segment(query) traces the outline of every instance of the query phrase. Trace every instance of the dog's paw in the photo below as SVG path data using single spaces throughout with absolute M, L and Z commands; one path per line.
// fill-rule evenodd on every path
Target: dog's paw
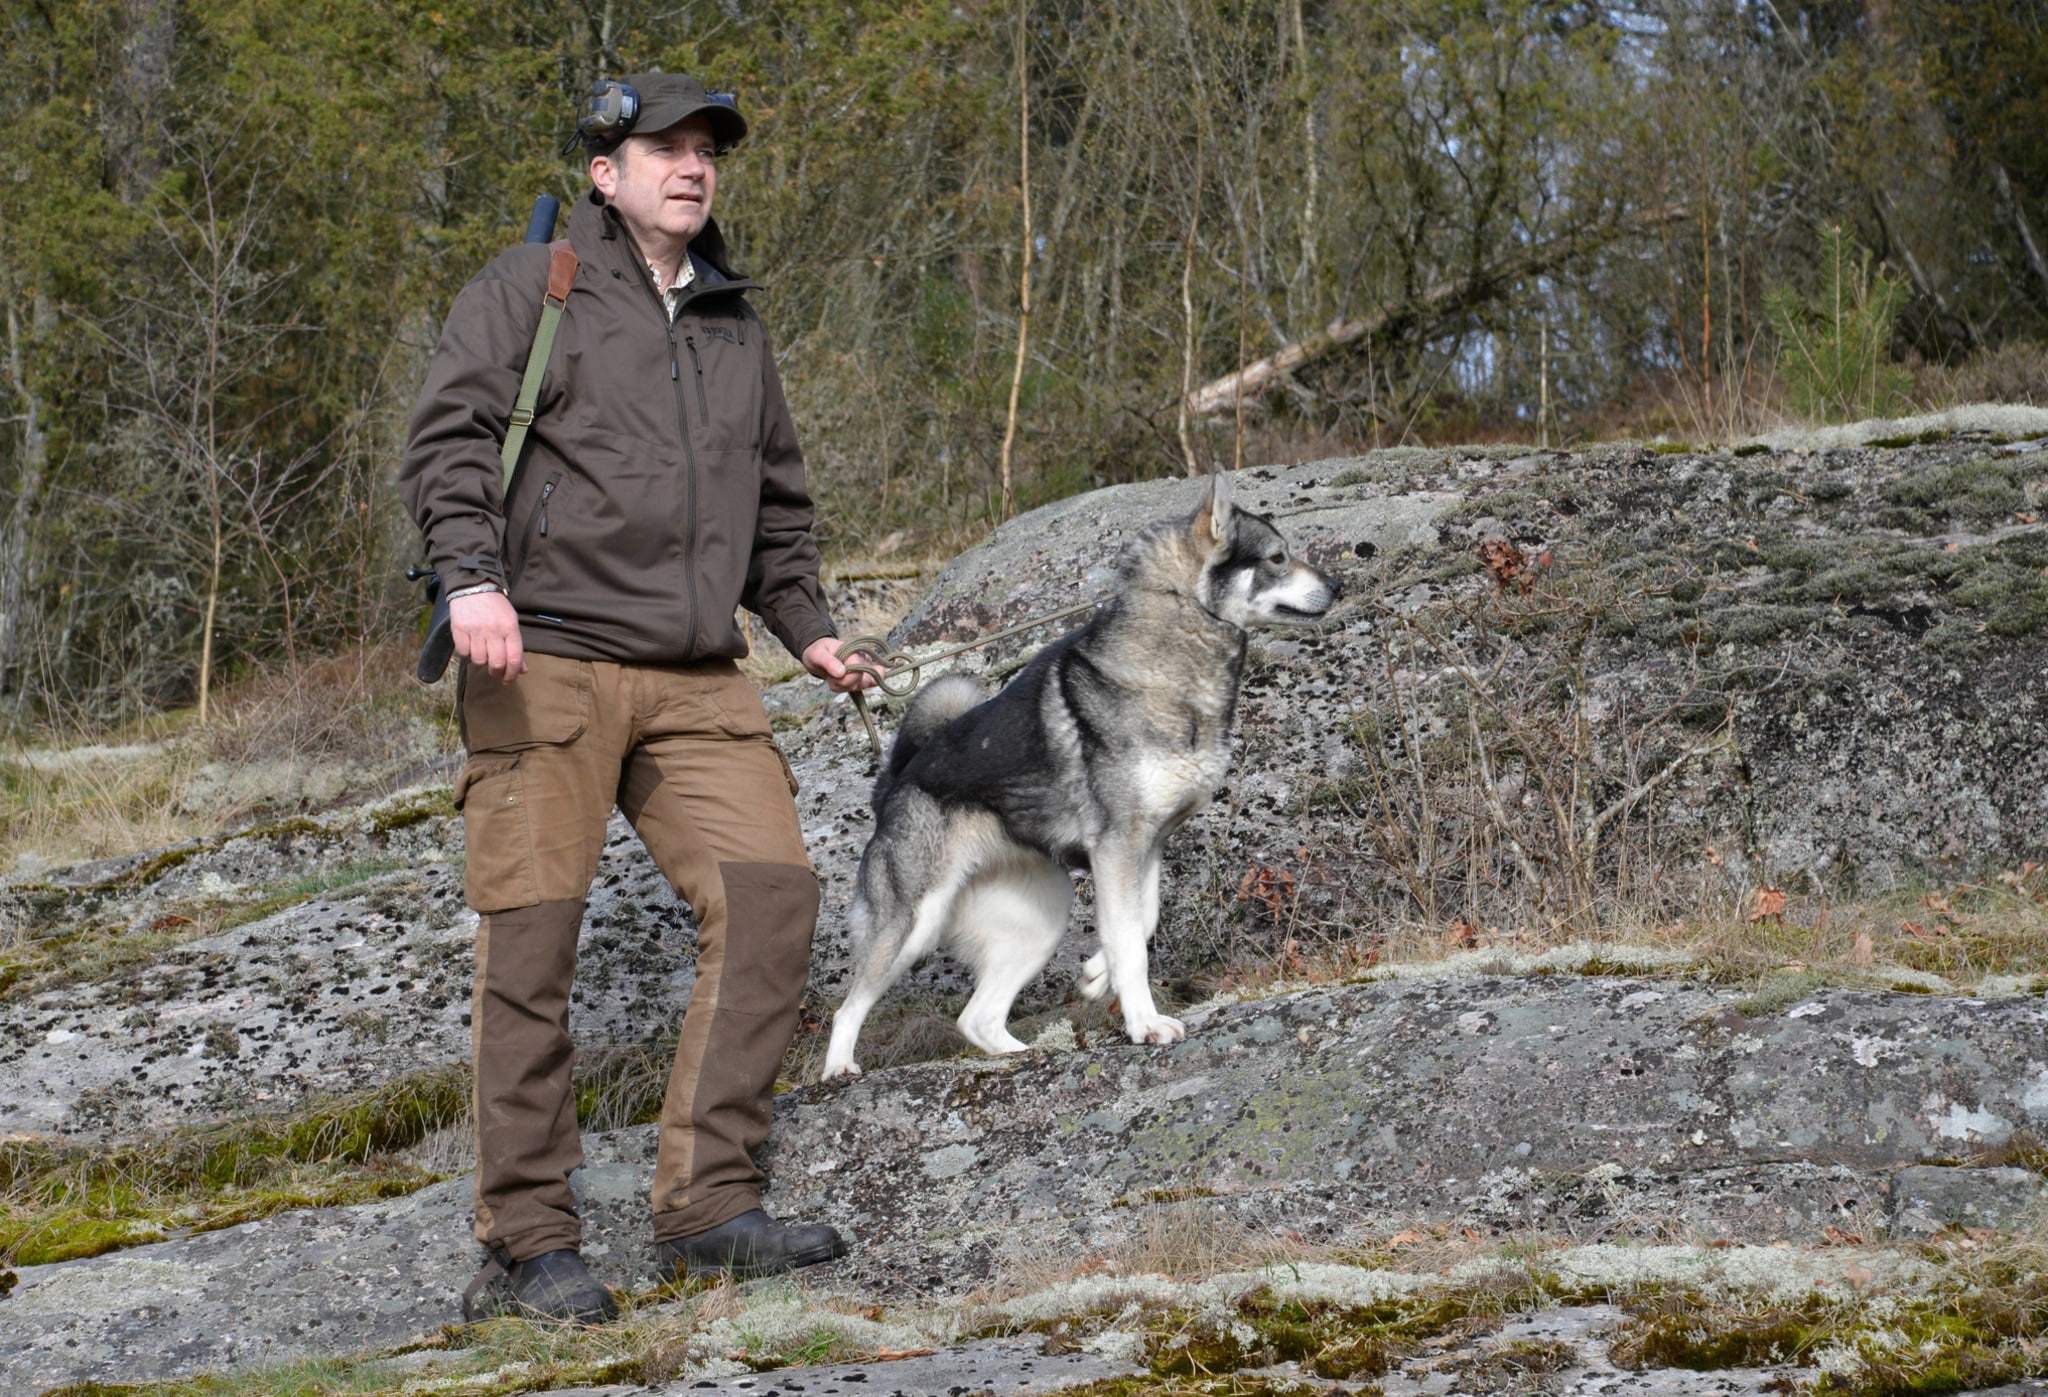
M 1106 955 L 1099 951 L 1083 961 L 1077 990 L 1083 998 L 1091 1001 L 1101 998 L 1108 988 L 1109 979 Z
M 823 1084 L 835 1081 L 849 1081 L 860 1076 L 862 1071 L 858 1064 L 851 1061 L 836 1064 L 828 1061 L 821 1072 L 819 1081 Z
M 1165 1015 L 1154 1014 L 1143 1018 L 1127 1019 L 1127 1030 L 1132 1042 L 1140 1044 L 1169 1044 L 1183 1040 L 1186 1035 L 1185 1025 L 1179 1020 Z

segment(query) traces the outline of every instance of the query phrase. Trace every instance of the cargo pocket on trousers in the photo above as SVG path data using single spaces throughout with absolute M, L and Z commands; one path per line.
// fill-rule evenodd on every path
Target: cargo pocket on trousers
M 484 674 L 465 674 L 462 712 L 468 750 L 478 755 L 508 753 L 535 747 L 566 744 L 581 736 L 589 723 L 592 706 L 592 676 L 589 662 L 530 652 L 526 653 L 528 675 L 509 685 Z
M 483 752 L 470 756 L 455 787 L 454 802 L 463 815 L 465 839 L 465 901 L 479 913 L 508 911 L 538 903 L 532 835 L 519 753 Z

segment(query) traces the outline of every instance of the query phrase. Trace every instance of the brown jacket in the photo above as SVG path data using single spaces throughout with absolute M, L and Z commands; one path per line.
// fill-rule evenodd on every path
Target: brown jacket
M 399 485 L 443 586 L 451 590 L 491 579 L 505 585 L 517 610 L 526 649 L 569 658 L 658 664 L 747 653 L 734 608 L 755 610 L 793 655 L 835 631 L 822 597 L 803 462 L 767 336 L 743 293 L 756 285 L 731 273 L 715 223 L 690 245 L 697 276 L 672 325 L 638 251 L 615 213 L 592 196 L 574 206 L 568 232 L 580 264 L 554 343 L 509 510 L 501 503 L 501 444 L 540 315 L 550 259 L 543 245 L 516 246 L 482 269 L 454 302 L 414 413 Z

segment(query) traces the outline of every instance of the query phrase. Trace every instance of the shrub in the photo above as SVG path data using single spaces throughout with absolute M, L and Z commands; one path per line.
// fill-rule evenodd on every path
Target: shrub
M 1910 371 L 1890 360 L 1888 348 L 1895 320 L 1906 299 L 1903 279 L 1872 270 L 1869 251 L 1856 247 L 1839 225 L 1822 230 L 1822 288 L 1818 304 L 1806 304 L 1790 291 L 1776 290 L 1766 296 L 1766 313 L 1781 344 L 1780 369 L 1796 410 L 1819 420 L 1847 421 L 1894 414 L 1905 407 L 1912 384 Z

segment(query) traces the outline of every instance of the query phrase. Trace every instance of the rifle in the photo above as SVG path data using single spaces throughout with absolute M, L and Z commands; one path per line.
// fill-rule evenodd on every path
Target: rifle
M 430 568 L 409 567 L 406 574 L 408 581 L 424 581 L 427 599 L 432 609 L 429 624 L 416 665 L 416 676 L 420 682 L 430 684 L 441 678 L 453 653 L 452 627 L 449 602 L 437 574 Z M 553 195 L 543 194 L 536 198 L 523 241 L 527 243 L 550 244 L 559 212 L 559 202 Z M 510 506 L 510 474 L 508 470 L 504 495 L 504 505 Z

